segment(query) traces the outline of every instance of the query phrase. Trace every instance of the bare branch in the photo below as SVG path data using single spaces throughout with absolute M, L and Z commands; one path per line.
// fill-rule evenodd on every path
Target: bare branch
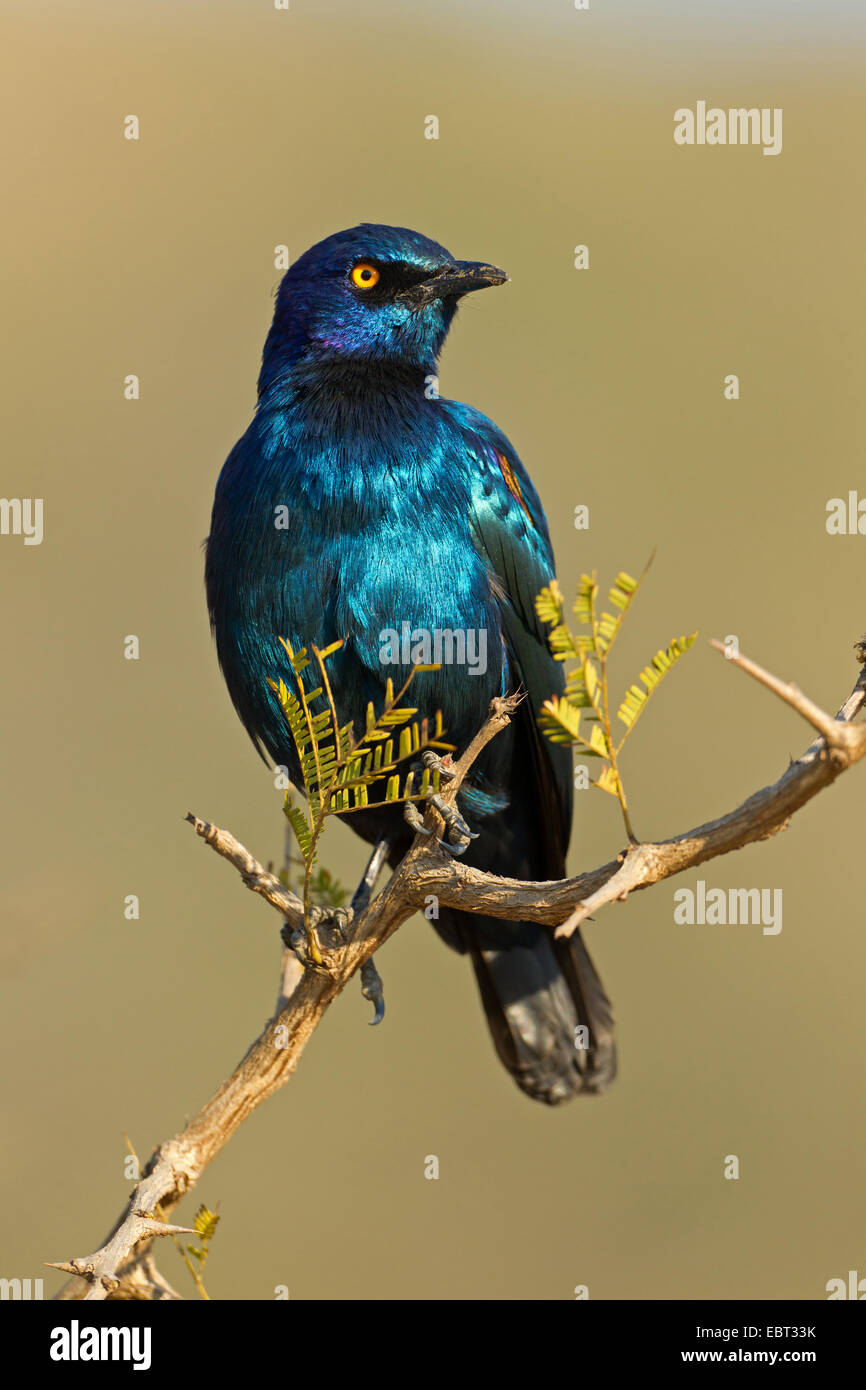
M 47 1263 L 47 1267 L 59 1269 L 81 1278 L 90 1286 L 84 1296 L 85 1300 L 103 1300 L 118 1289 L 120 1282 L 116 1272 L 119 1264 L 141 1239 L 183 1234 L 198 1234 L 194 1229 L 155 1220 L 138 1204 L 145 1194 L 146 1184 L 141 1184 L 132 1198 L 124 1220 L 105 1244 L 91 1256 L 67 1262 Z
M 796 684 L 783 682 L 747 657 L 729 651 L 723 644 L 716 640 L 712 640 L 709 645 L 723 655 L 734 665 L 748 674 L 769 689 L 798 712 L 822 734 L 832 746 L 836 744 L 839 731 L 832 717 L 824 711 L 807 697 Z
M 361 966 L 433 893 L 444 906 L 510 919 L 545 922 L 566 936 L 585 918 L 607 904 L 706 861 L 779 832 L 798 809 L 866 754 L 866 724 L 851 726 L 850 721 L 866 701 L 866 667 L 835 721 L 792 684 L 784 683 L 744 657 L 730 659 L 800 713 L 821 735 L 776 783 L 759 790 L 726 815 L 665 841 L 630 845 L 614 861 L 568 880 L 545 882 L 511 880 L 490 875 L 457 862 L 432 839 L 418 835 L 384 889 L 354 922 L 351 940 L 325 945 L 322 968 L 306 969 L 296 985 L 297 970 L 287 970 L 277 1011 L 227 1080 L 183 1131 L 158 1149 L 105 1244 L 92 1256 L 54 1266 L 77 1276 L 58 1293 L 57 1298 L 178 1297 L 155 1270 L 151 1248 L 154 1237 L 185 1229 L 155 1221 L 150 1213 L 169 1215 L 251 1112 L 292 1077 L 306 1044 L 329 1006 Z M 229 833 L 189 814 L 197 834 L 238 870 L 246 886 L 266 899 L 290 924 L 303 924 L 303 904 Z M 456 775 L 442 787 L 442 798 L 450 805 L 481 749 L 508 723 L 520 697 L 492 701 L 490 717 L 453 769 Z M 437 811 L 429 807 L 426 822 L 432 827 L 442 823 Z
M 621 855 L 616 869 L 602 886 L 581 900 L 568 918 L 556 928 L 556 936 L 569 936 L 586 918 L 612 901 L 624 901 L 630 892 L 650 886 L 660 880 L 785 829 L 792 814 L 866 753 L 866 725 L 852 726 L 838 717 L 834 719 L 802 693 L 798 686 L 781 681 L 748 658 L 730 655 L 721 643 L 713 641 L 710 645 L 796 710 L 823 735 L 772 785 L 764 788 L 727 815 L 665 842 L 632 845 Z M 841 713 L 849 707 L 856 713 L 862 703 L 863 672 Z
M 141 1266 L 154 1236 L 181 1229 L 145 1221 L 143 1214 L 157 1209 L 167 1216 L 191 1188 L 249 1114 L 291 1078 L 307 1042 L 332 1001 L 364 963 L 416 909 L 416 899 L 409 889 L 416 860 L 443 855 L 419 835 L 386 887 L 359 918 L 351 941 L 324 951 L 323 969 L 306 970 L 283 1008 L 272 1017 L 229 1078 L 182 1132 L 157 1150 L 106 1243 L 91 1256 L 56 1266 L 78 1277 L 56 1295 L 60 1300 L 85 1298 L 95 1300 L 124 1296 L 123 1289 L 141 1281 Z M 303 923 L 303 905 L 229 833 L 190 814 L 186 817 L 201 838 L 237 868 L 246 886 L 266 899 L 283 917 L 298 925 Z M 507 724 L 519 699 L 493 700 L 490 718 L 457 763 L 443 799 L 452 798 L 481 748 Z
M 262 896 L 295 926 L 303 925 L 304 915 L 302 901 L 276 877 L 263 867 L 254 857 L 232 834 L 196 817 L 193 813 L 188 813 L 184 819 L 194 826 L 197 834 L 213 849 L 237 868 L 245 885 Z

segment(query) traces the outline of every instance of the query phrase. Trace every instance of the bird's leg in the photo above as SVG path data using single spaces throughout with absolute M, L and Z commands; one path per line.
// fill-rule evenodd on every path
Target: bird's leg
M 439 843 L 443 849 L 454 856 L 463 855 L 473 839 L 478 838 L 478 834 L 471 831 L 468 825 L 458 810 L 444 801 L 438 792 L 431 790 L 426 794 L 425 802 L 436 810 L 445 823 L 448 839 L 440 838 Z M 449 766 L 450 758 L 446 761 L 430 750 L 426 750 L 422 755 L 422 763 L 431 772 L 438 771 L 441 780 L 452 780 L 455 774 Z M 422 817 L 413 802 L 407 800 L 404 807 L 404 819 L 416 833 L 429 836 L 432 832 L 424 827 Z M 414 770 L 420 770 L 416 764 Z
M 352 898 L 351 909 L 353 916 L 362 913 L 369 904 L 373 889 L 386 859 L 390 844 L 389 838 L 383 835 L 377 842 L 371 855 L 362 878 Z M 369 1026 L 378 1025 L 384 1016 L 385 1008 L 383 982 L 371 956 L 361 968 L 361 980 L 362 996 L 374 1004 L 374 1017 Z
M 390 839 L 383 834 L 377 842 L 368 861 L 364 874 L 353 895 L 350 910 L 356 916 L 366 909 L 369 904 L 373 889 L 386 860 L 390 845 Z
M 386 861 L 391 841 L 383 835 L 377 842 L 369 859 L 362 878 L 355 891 L 349 908 L 324 909 L 315 907 L 310 910 L 309 931 L 324 938 L 322 944 L 328 949 L 334 949 L 350 940 L 352 923 L 367 907 L 377 880 Z M 372 1025 L 378 1024 L 384 1016 L 385 1008 L 382 980 L 371 957 L 361 968 L 362 996 L 373 1003 L 375 1012 Z M 282 940 L 292 951 L 305 969 L 321 968 L 321 962 L 316 960 L 311 950 L 308 932 L 303 926 L 292 928 L 286 922 L 281 933 Z
M 327 973 L 328 967 L 321 952 L 331 953 L 345 943 L 348 938 L 348 929 L 352 919 L 352 908 L 323 908 L 312 905 L 308 910 L 306 922 L 302 925 L 293 928 L 289 922 L 284 922 L 280 935 L 283 944 L 291 950 L 304 968 Z

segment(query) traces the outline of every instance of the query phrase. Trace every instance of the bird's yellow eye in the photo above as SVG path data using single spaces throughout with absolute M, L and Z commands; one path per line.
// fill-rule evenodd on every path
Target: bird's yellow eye
M 360 263 L 351 270 L 351 280 L 356 287 L 362 290 L 366 290 L 375 286 L 380 278 L 380 273 L 376 267 L 368 263 Z

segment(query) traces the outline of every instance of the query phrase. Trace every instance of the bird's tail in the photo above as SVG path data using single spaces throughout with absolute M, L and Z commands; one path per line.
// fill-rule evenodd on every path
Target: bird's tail
M 609 999 L 578 931 L 569 940 L 555 940 L 548 930 L 525 923 L 526 942 L 512 942 L 497 949 L 471 942 L 470 932 L 465 933 L 490 1031 L 499 1057 L 520 1088 L 531 1097 L 553 1106 L 580 1094 L 601 1094 L 617 1073 L 613 1015 Z

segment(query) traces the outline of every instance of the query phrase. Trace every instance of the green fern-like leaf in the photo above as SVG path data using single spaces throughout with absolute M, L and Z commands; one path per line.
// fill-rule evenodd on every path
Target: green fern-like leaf
M 287 793 L 284 805 L 284 813 L 290 824 L 304 862 L 308 864 L 313 850 L 312 839 L 312 829 L 303 811 L 295 805 L 290 795 Z
M 635 838 L 619 764 L 619 753 L 650 697 L 668 671 L 695 640 L 695 634 L 677 639 L 665 650 L 658 653 L 626 692 L 618 711 L 619 720 L 627 727 L 617 743 L 610 719 L 609 660 L 610 652 L 653 559 L 653 554 L 637 579 L 626 571 L 619 571 L 608 593 L 609 609 L 598 611 L 599 586 L 596 572 L 581 574 L 573 608 L 580 630 L 573 634 L 563 619 L 562 596 L 554 581 L 537 596 L 536 611 L 553 628 L 548 635 L 549 650 L 556 660 L 574 660 L 575 665 L 567 674 L 563 696 L 554 695 L 542 705 L 538 718 L 540 729 L 552 741 L 579 749 L 581 757 L 599 757 L 604 765 L 592 785 L 619 799 L 628 836 L 634 842 Z
M 619 796 L 619 780 L 616 774 L 608 764 L 602 770 L 598 778 L 591 784 L 594 786 L 610 794 L 616 798 Z
M 566 679 L 565 690 L 565 696 L 569 702 L 579 708 L 592 709 L 592 702 L 587 691 L 582 666 L 569 673 Z
M 298 760 L 309 813 L 305 814 L 287 794 L 284 808 L 305 864 L 303 891 L 306 915 L 317 894 L 327 896 L 329 890 L 321 869 L 316 879 L 311 872 L 317 857 L 317 845 L 328 816 L 349 814 L 373 805 L 423 798 L 431 788 L 439 789 L 439 773 L 425 770 L 417 790 L 412 772 L 401 772 L 400 765 L 428 749 L 452 754 L 454 746 L 445 742 L 441 714 L 438 710 L 433 719 L 417 719 L 418 708 L 403 704 L 403 698 L 416 672 L 440 670 L 439 664 L 430 663 L 414 667 L 400 691 L 395 694 L 392 678 L 387 679 L 383 709 L 377 714 L 371 702 L 366 709 L 364 734 L 357 740 L 351 723 L 341 724 L 326 666 L 328 658 L 344 644 L 337 642 L 321 649 L 313 645 L 295 652 L 288 640 L 280 638 L 295 676 L 297 690 L 291 690 L 282 679 L 270 681 L 289 725 Z M 314 959 L 319 960 L 314 939 L 307 930 Z M 371 788 L 375 785 L 379 799 L 371 801 Z
M 542 704 L 539 719 L 540 728 L 555 743 L 572 745 L 582 742 L 580 727 L 580 710 L 568 699 L 557 696 L 553 696 Z
M 206 1205 L 201 1204 L 194 1218 L 193 1226 L 202 1241 L 207 1242 L 211 1240 L 215 1234 L 220 1218 L 218 1214 L 210 1210 Z
M 625 571 L 621 571 L 617 576 L 612 587 L 609 591 L 609 599 L 612 604 L 625 613 L 630 605 L 644 576 L 636 580 Z
M 596 723 L 592 725 L 589 742 L 589 748 L 583 750 L 591 755 L 603 758 L 609 758 L 611 755 L 607 737 L 600 723 Z
M 580 659 L 580 650 L 573 635 L 565 624 L 561 624 L 552 630 L 548 636 L 548 643 L 551 651 L 556 660 L 562 661 Z
M 279 640 L 289 657 L 290 663 L 295 674 L 299 675 L 312 663 L 305 646 L 296 652 L 292 648 L 289 642 L 280 636 Z
M 542 589 L 536 599 L 536 611 L 541 621 L 549 625 L 557 627 L 563 623 L 564 603 L 563 596 L 556 580 L 552 579 L 548 586 Z
M 597 624 L 597 644 L 600 654 L 607 655 L 620 631 L 623 622 L 643 580 L 649 566 L 646 566 L 639 579 L 635 579 L 624 571 L 619 572 L 608 594 L 609 600 L 618 611 L 615 615 L 603 610 Z
M 187 1246 L 187 1254 L 191 1255 L 198 1260 L 202 1269 L 206 1261 L 209 1251 L 208 1247 L 215 1234 L 220 1218 L 218 1214 L 202 1204 L 197 1211 L 193 1220 L 193 1226 L 201 1241 L 201 1248 L 191 1245 Z
M 593 626 L 595 615 L 595 603 L 598 591 L 597 577 L 595 571 L 590 575 L 582 574 L 579 582 L 573 610 L 580 623 L 586 626 Z
M 645 709 L 650 697 L 664 678 L 680 658 L 694 643 L 697 633 L 693 632 L 690 636 L 674 639 L 666 650 L 659 650 L 653 658 L 651 663 L 639 675 L 645 689 L 635 684 L 630 685 L 618 711 L 618 717 L 626 727 L 627 734 L 631 732 L 638 719 Z

